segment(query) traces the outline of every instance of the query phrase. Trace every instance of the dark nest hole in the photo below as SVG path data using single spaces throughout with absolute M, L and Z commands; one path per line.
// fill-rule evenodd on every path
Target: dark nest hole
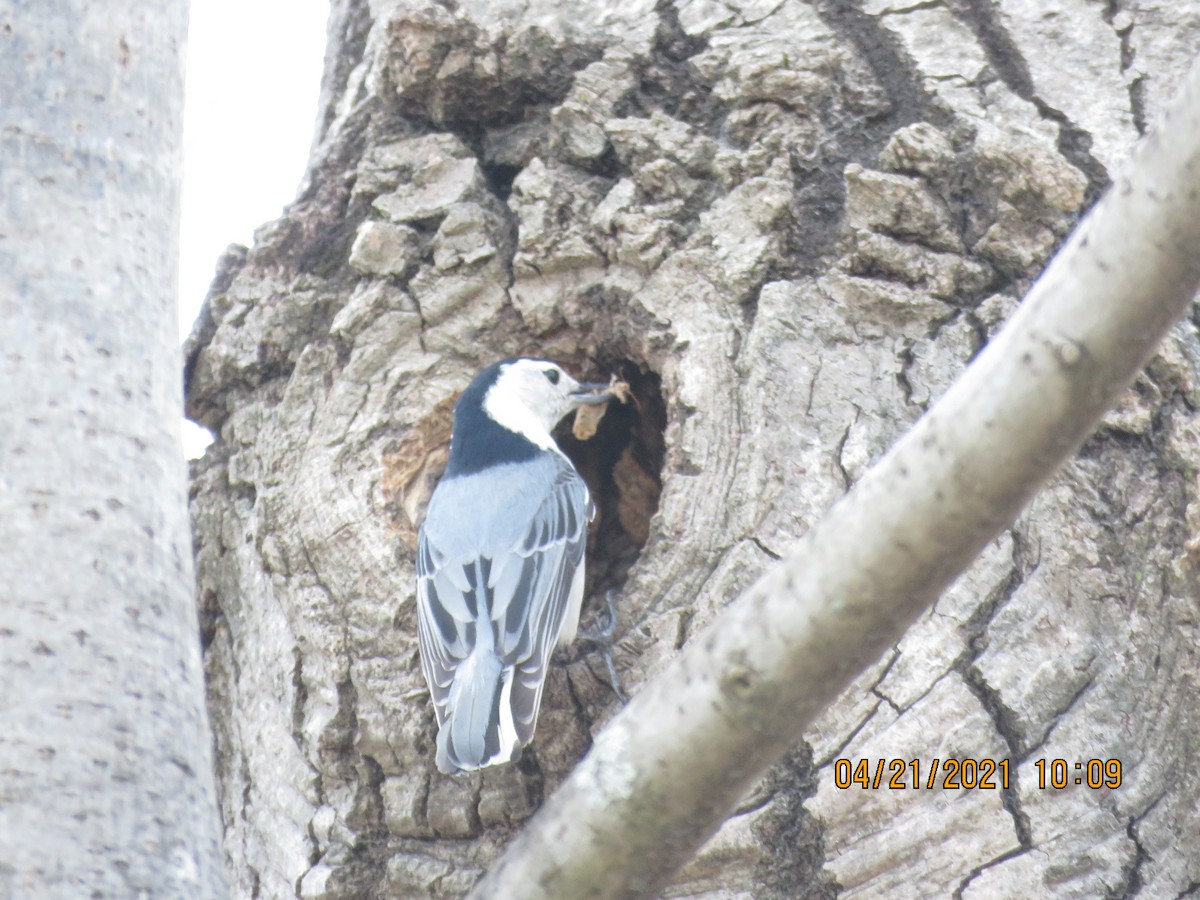
M 651 517 L 656 513 L 661 492 L 665 445 L 666 409 L 659 376 L 630 359 L 601 360 L 593 368 L 579 373 L 586 380 L 606 380 L 612 374 L 629 384 L 631 397 L 627 403 L 610 402 L 595 434 L 588 440 L 578 440 L 572 433 L 573 416 L 565 419 L 554 432 L 555 440 L 586 481 L 598 511 L 588 539 L 586 609 L 603 609 L 605 591 L 620 589 L 649 537 Z

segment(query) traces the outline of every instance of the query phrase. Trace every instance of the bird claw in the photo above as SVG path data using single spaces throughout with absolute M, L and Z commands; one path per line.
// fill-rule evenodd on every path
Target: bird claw
M 579 630 L 577 637 L 595 645 L 597 651 L 605 664 L 609 678 L 609 685 L 615 695 L 622 704 L 628 702 L 628 698 L 622 689 L 612 656 L 611 650 L 614 643 L 617 621 L 617 613 L 615 601 L 615 591 L 611 588 L 606 591 L 604 616 L 607 622 L 594 630 Z
M 605 592 L 605 606 L 603 612 L 606 623 L 593 630 L 580 629 L 577 636 L 599 646 L 612 644 L 615 634 L 617 619 L 617 611 L 614 597 L 615 593 L 614 589 L 610 588 Z

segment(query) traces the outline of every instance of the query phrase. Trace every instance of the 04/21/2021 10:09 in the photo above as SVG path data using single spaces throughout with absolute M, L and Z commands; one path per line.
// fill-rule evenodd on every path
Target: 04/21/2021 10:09
M 842 790 L 851 788 L 896 790 L 927 789 L 1004 790 L 1010 788 L 1012 763 L 1009 759 L 934 758 L 926 762 L 919 759 L 863 759 L 854 760 L 842 758 L 834 761 L 834 786 Z M 1060 790 L 1072 785 L 1098 789 L 1118 789 L 1122 781 L 1122 765 L 1119 759 L 1093 759 L 1072 763 L 1064 759 L 1038 759 L 1032 764 L 1037 773 L 1038 788 Z

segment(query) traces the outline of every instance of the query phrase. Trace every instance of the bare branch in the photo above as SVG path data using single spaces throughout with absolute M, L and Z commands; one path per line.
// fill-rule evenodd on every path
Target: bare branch
M 1200 69 L 1197 65 L 1156 130 L 1139 145 L 1130 164 L 1037 282 L 1012 320 L 943 398 L 789 554 L 688 645 L 668 671 L 648 685 L 600 735 L 592 751 L 475 889 L 473 897 L 629 897 L 654 895 L 716 829 L 751 784 L 797 740 L 815 716 L 890 645 L 1074 452 L 1150 355 L 1167 328 L 1186 311 L 1200 276 Z

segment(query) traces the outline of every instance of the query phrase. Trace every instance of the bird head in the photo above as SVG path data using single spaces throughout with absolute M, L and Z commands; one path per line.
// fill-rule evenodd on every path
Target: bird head
M 550 432 L 563 417 L 581 406 L 605 402 L 611 398 L 604 383 L 578 382 L 555 363 L 529 358 L 520 358 L 499 363 L 493 382 L 483 396 L 483 409 L 494 421 L 542 446 L 546 446 Z

